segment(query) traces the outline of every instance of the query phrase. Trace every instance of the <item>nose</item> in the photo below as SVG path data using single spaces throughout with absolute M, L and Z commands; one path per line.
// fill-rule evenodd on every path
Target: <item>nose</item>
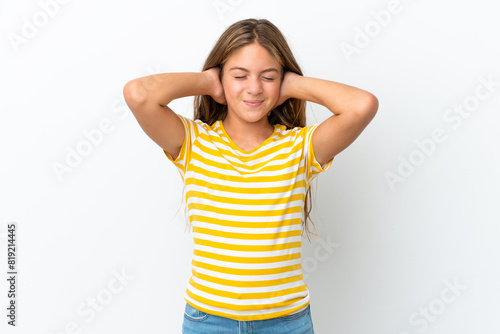
M 262 91 L 262 85 L 258 77 L 252 77 L 247 80 L 247 85 L 246 89 L 249 94 L 260 94 Z

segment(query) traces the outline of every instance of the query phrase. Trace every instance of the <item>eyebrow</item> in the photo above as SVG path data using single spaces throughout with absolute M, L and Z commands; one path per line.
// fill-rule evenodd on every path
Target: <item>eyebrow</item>
M 229 69 L 229 71 L 236 70 L 240 70 L 245 72 L 249 72 L 249 70 L 245 68 L 241 67 L 233 67 Z M 275 68 L 269 68 L 260 72 L 260 73 L 273 72 L 279 73 L 279 71 Z

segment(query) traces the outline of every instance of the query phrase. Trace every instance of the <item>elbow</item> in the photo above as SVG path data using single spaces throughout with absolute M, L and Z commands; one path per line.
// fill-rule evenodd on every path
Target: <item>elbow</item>
M 357 114 L 362 116 L 365 117 L 373 118 L 377 112 L 379 107 L 379 103 L 378 99 L 374 95 L 370 93 L 366 93 L 366 94 L 362 99 L 359 104 L 357 111 Z
M 126 83 L 123 89 L 123 94 L 124 98 L 128 105 L 136 105 L 143 104 L 147 99 L 147 92 L 143 85 L 137 78 Z

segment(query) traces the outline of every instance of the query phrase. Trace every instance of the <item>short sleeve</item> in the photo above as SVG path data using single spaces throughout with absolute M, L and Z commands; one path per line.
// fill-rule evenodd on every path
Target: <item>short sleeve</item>
M 334 158 L 331 159 L 322 166 L 319 163 L 316 159 L 312 143 L 312 137 L 314 132 L 320 123 L 305 127 L 304 155 L 305 159 L 306 173 L 307 181 L 310 182 L 320 173 L 328 170 L 331 166 Z
M 163 151 L 166 156 L 177 168 L 184 180 L 184 173 L 186 172 L 187 166 L 191 156 L 192 145 L 196 138 L 198 132 L 196 123 L 192 120 L 181 115 L 176 114 L 181 120 L 183 124 L 184 128 L 184 140 L 180 151 L 178 156 L 174 159 L 171 155 L 164 150 Z

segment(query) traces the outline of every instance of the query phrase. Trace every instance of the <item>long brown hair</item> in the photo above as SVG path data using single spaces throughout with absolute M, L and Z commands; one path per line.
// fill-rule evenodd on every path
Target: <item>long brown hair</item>
M 240 20 L 231 25 L 220 37 L 207 58 L 203 67 L 203 71 L 216 67 L 220 69 L 220 78 L 222 78 L 224 65 L 235 51 L 249 44 L 257 43 L 264 47 L 277 61 L 282 67 L 281 81 L 286 71 L 290 71 L 303 76 L 302 72 L 284 36 L 276 26 L 266 19 L 251 19 Z M 271 125 L 280 124 L 289 129 L 306 126 L 306 100 L 291 98 L 272 110 L 268 118 Z M 194 119 L 202 121 L 212 126 L 216 121 L 225 119 L 228 109 L 227 105 L 219 104 L 209 95 L 199 95 L 194 97 Z M 309 217 L 312 206 L 311 197 L 311 185 L 306 190 L 304 209 L 303 227 L 309 240 L 309 228 L 307 222 L 308 218 L 314 226 L 314 222 Z

